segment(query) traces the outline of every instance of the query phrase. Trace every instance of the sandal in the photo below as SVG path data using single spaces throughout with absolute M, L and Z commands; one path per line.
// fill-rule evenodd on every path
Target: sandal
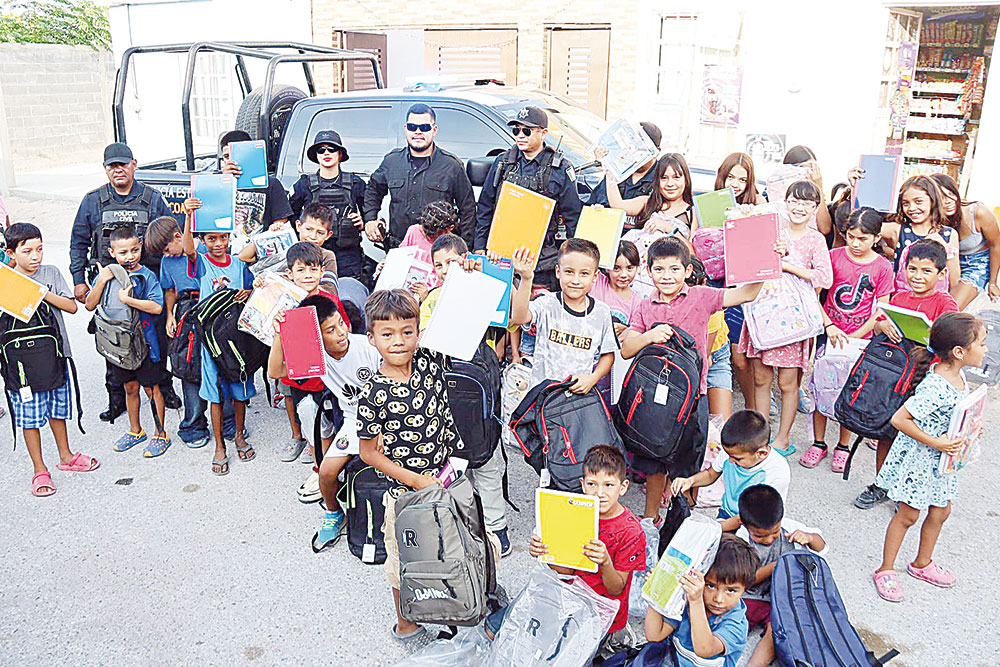
M 251 461 L 256 457 L 256 453 L 252 446 L 247 442 L 243 448 L 236 446 L 238 457 L 241 462 L 247 462 Z
M 799 462 L 803 467 L 811 469 L 817 467 L 820 463 L 828 454 L 828 449 L 818 444 L 813 444 L 800 459 Z
M 34 475 L 31 481 L 31 493 L 37 497 L 45 497 L 53 495 L 57 490 L 52 482 L 50 473 L 46 470 L 38 473 Z
M 849 458 L 849 449 L 838 447 L 834 449 L 831 468 L 834 473 L 843 473 Z
M 903 598 L 902 588 L 897 573 L 893 570 L 887 570 L 873 573 L 873 581 L 879 596 L 886 601 L 895 602 L 901 602 Z
M 787 447 L 783 448 L 780 448 L 772 446 L 775 451 L 787 459 L 789 457 L 797 451 L 794 444 L 789 443 Z
M 222 459 L 212 459 L 212 473 L 217 476 L 226 476 L 229 472 L 229 459 L 227 455 Z
M 56 468 L 63 471 L 80 472 L 85 472 L 92 471 L 98 468 L 100 464 L 97 459 L 84 455 L 81 453 L 76 453 L 68 464 L 61 463 L 57 464 Z
M 928 565 L 922 568 L 916 568 L 911 561 L 907 566 L 907 572 L 913 577 L 942 588 L 950 588 L 954 586 L 956 582 L 956 575 L 950 571 L 943 569 L 932 560 Z

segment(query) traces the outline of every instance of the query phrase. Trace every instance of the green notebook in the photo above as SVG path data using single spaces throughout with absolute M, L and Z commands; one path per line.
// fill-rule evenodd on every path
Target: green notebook
M 732 188 L 725 188 L 717 191 L 700 194 L 694 197 L 694 205 L 698 216 L 700 227 L 722 227 L 726 217 L 726 211 L 736 206 Z
M 930 329 L 932 324 L 930 320 L 921 312 L 895 306 L 889 304 L 879 303 L 878 307 L 882 309 L 886 315 L 897 327 L 905 338 L 925 346 L 929 344 Z

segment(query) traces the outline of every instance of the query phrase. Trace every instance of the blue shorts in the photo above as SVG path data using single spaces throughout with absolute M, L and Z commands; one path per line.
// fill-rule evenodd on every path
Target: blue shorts
M 969 254 L 959 256 L 961 270 L 960 273 L 960 279 L 976 287 L 981 292 L 986 291 L 990 276 L 990 249 L 988 248 L 983 250 Z
M 711 354 L 711 363 L 706 376 L 708 389 L 716 388 L 732 390 L 733 386 L 732 378 L 733 378 L 731 358 L 732 357 L 731 346 L 725 343 L 719 350 Z
M 52 390 L 33 393 L 32 400 L 26 402 L 22 401 L 19 392 L 8 390 L 15 426 L 22 429 L 39 429 L 45 426 L 50 419 L 72 420 L 72 396 L 70 379 L 67 371 L 65 384 Z
M 244 383 L 237 382 L 231 383 L 220 378 L 217 367 L 204 346 L 202 346 L 201 353 L 202 357 L 201 364 L 201 386 L 199 390 L 199 396 L 204 400 L 210 403 L 221 403 L 232 399 L 245 402 L 257 394 L 252 376 Z

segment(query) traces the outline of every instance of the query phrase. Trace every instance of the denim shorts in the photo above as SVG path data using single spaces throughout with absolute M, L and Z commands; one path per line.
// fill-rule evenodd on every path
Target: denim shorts
M 731 391 L 733 386 L 732 378 L 733 376 L 731 358 L 731 345 L 725 344 L 715 352 L 711 354 L 711 365 L 707 372 L 707 389 L 717 388 L 726 389 Z
M 990 249 L 987 248 L 981 251 L 969 254 L 959 256 L 961 270 L 960 275 L 960 279 L 976 287 L 981 292 L 986 291 L 990 275 Z

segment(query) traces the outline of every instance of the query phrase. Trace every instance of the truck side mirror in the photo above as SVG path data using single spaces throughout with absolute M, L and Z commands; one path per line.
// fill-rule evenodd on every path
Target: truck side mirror
M 470 158 L 466 164 L 466 171 L 469 179 L 473 186 L 482 187 L 495 160 L 495 157 L 488 157 Z

